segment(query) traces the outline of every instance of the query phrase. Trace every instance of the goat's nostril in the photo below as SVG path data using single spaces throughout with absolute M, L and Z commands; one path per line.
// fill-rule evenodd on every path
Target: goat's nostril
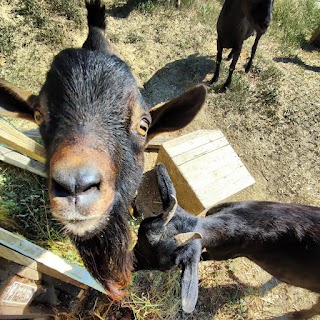
M 76 196 L 84 193 L 88 193 L 96 191 L 100 192 L 101 184 L 101 179 L 100 172 L 94 167 L 86 166 L 78 167 L 71 170 L 56 170 L 52 176 L 51 191 L 55 197 L 61 197 Z
M 55 197 L 67 197 L 74 194 L 74 186 L 73 188 L 69 185 L 70 186 L 64 185 L 63 185 L 60 183 L 59 183 L 53 179 L 52 178 L 51 189 Z
M 84 193 L 88 192 L 95 191 L 95 190 L 100 191 L 100 181 L 99 183 L 95 183 L 91 185 L 89 185 L 85 187 L 84 187 L 82 192 Z

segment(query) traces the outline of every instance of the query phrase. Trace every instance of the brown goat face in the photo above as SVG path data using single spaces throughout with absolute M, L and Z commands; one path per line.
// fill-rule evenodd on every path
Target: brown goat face
M 151 120 L 150 114 L 139 93 L 134 79 L 125 64 L 119 59 L 114 56 L 107 56 L 94 52 L 84 52 L 80 50 L 65 50 L 54 59 L 51 69 L 48 73 L 46 82 L 41 91 L 39 100 L 42 104 L 39 109 L 46 111 L 40 130 L 47 150 L 49 187 L 52 214 L 64 224 L 67 231 L 79 237 L 87 237 L 96 234 L 108 223 L 110 213 L 115 204 L 116 194 L 120 195 L 125 202 L 132 198 L 138 186 L 143 168 L 143 152 L 146 142 L 146 136 Z M 111 70 L 112 63 L 118 63 L 119 67 L 115 70 Z
M 53 216 L 63 223 L 64 227 L 71 235 L 85 265 L 93 276 L 102 284 L 112 299 L 120 299 L 124 296 L 123 288 L 129 283 L 133 265 L 131 247 L 131 235 L 128 222 L 128 208 L 140 183 L 144 164 L 143 152 L 148 140 L 161 132 L 177 130 L 187 125 L 196 115 L 204 103 L 207 89 L 202 85 L 194 87 L 182 95 L 160 106 L 149 109 L 139 92 L 137 84 L 127 64 L 114 55 L 104 37 L 105 24 L 105 8 L 99 0 L 86 1 L 89 32 L 88 37 L 81 49 L 68 49 L 59 53 L 54 59 L 43 86 L 38 96 L 32 94 L 0 79 L 0 113 L 36 121 L 39 125 L 46 152 L 51 208 Z

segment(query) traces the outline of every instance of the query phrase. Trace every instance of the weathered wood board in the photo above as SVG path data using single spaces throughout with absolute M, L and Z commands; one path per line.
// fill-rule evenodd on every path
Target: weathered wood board
M 217 130 L 199 130 L 164 143 L 160 148 L 157 161 L 165 164 L 176 189 L 177 193 L 178 201 L 183 208 L 193 213 L 197 214 L 228 198 L 253 184 L 254 180 L 242 162 L 221 131 Z
M 104 293 L 105 292 L 101 285 L 94 280 L 87 270 L 60 257 L 47 250 L 44 249 L 22 238 L 17 236 L 2 228 L 0 228 L 0 256 L 10 260 L 29 267 L 49 275 L 66 282 L 76 285 L 76 286 L 85 288 L 90 287 Z
M 31 172 L 39 175 L 43 177 L 47 176 L 45 172 L 45 165 L 24 155 L 2 146 L 0 146 L 0 160 L 9 164 L 16 166 L 20 168 Z
M 41 317 L 44 318 L 57 312 L 78 312 L 82 307 L 91 292 L 98 292 L 106 293 L 101 285 L 95 281 L 85 269 L 66 260 L 57 256 L 50 252 L 36 245 L 1 228 L 0 229 L 0 319 L 33 319 Z
M 18 130 L 16 129 L 6 121 L 0 117 L 0 142 L 21 153 L 26 155 L 31 158 L 36 160 L 42 163 L 45 163 L 45 151 L 44 147 L 30 138 L 26 136 Z

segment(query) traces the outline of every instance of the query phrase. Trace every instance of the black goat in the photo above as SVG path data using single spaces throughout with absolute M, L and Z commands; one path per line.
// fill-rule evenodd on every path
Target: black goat
M 149 139 L 162 132 L 177 130 L 188 124 L 196 115 L 205 101 L 206 89 L 201 85 L 191 89 L 184 94 L 160 106 L 149 108 L 139 91 L 137 84 L 127 64 L 115 55 L 105 37 L 105 7 L 99 0 L 86 1 L 89 34 L 81 49 L 65 49 L 55 57 L 38 96 L 0 79 L 0 110 L 8 115 L 21 117 L 38 123 L 46 150 L 51 211 L 54 217 L 63 223 L 66 231 L 71 234 L 74 242 L 87 268 L 102 284 L 112 299 L 120 299 L 125 294 L 122 290 L 130 280 L 133 267 L 130 232 L 127 220 L 129 216 L 128 209 L 141 180 L 144 166 L 144 150 Z
M 210 85 L 218 81 L 222 56 L 223 48 L 233 48 L 227 59 L 228 60 L 232 59 L 227 80 L 223 86 L 223 90 L 225 90 L 230 86 L 232 79 L 232 75 L 238 60 L 244 40 L 253 35 L 256 30 L 256 38 L 251 52 L 251 56 L 245 68 L 245 72 L 249 72 L 257 47 L 259 41 L 262 35 L 266 32 L 272 18 L 272 12 L 273 0 L 225 0 L 225 1 L 218 19 L 217 26 L 218 39 L 217 42 L 217 48 L 216 69 Z
M 176 266 L 182 265 L 182 310 L 189 313 L 194 310 L 198 294 L 198 263 L 200 259 L 202 249 L 207 249 L 202 255 L 203 260 L 223 260 L 239 257 L 247 257 L 278 279 L 289 284 L 308 289 L 320 294 L 320 208 L 301 205 L 259 201 L 227 203 L 219 205 L 210 209 L 205 218 L 199 218 L 188 213 L 177 204 L 175 197 L 175 189 L 165 168 L 162 164 L 158 164 L 156 168 L 160 192 L 165 212 L 160 216 L 148 218 L 142 221 L 138 234 L 138 240 L 134 250 L 136 261 L 136 270 L 149 269 L 168 270 Z M 320 300 L 316 307 L 320 309 Z M 302 313 L 305 318 L 307 313 Z

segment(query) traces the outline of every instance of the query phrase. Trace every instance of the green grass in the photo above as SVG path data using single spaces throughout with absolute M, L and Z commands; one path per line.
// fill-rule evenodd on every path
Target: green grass
M 278 0 L 274 2 L 273 17 L 272 28 L 271 28 L 273 35 L 279 37 L 284 45 L 291 47 L 299 47 L 302 41 L 308 41 L 313 31 L 319 26 L 320 18 L 320 8 L 316 4 L 316 0 L 306 0 L 302 1 L 298 0 L 293 0 L 289 1 L 285 0 Z
M 4 55 L 8 56 L 12 55 L 18 45 L 15 42 L 13 34 L 16 32 L 16 28 L 14 25 L 8 24 L 10 25 L 6 25 L 0 26 L 0 53 L 4 54 Z
M 50 250 L 57 254 L 74 262 L 80 263 L 79 257 L 69 239 L 64 236 L 61 232 L 61 225 L 52 218 L 49 207 L 48 193 L 45 179 L 25 171 L 9 165 L 1 164 L 0 169 L 0 226 L 5 228 L 10 231 L 16 232 L 40 246 Z

